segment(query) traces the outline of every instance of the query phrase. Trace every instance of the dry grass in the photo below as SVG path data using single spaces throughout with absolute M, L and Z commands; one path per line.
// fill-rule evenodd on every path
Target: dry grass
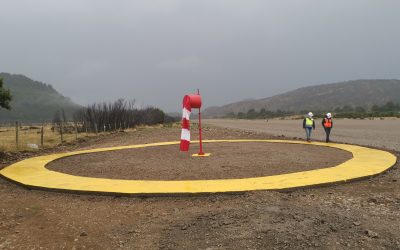
M 41 145 L 41 126 L 20 126 L 18 136 L 18 147 L 16 141 L 16 128 L 8 126 L 9 127 L 0 127 L 0 151 L 14 152 L 15 151 L 38 150 L 28 145 L 36 145 L 40 148 L 49 148 L 54 147 L 61 144 L 61 136 L 59 131 L 53 131 L 51 125 L 44 125 L 43 128 L 43 145 Z M 81 133 L 75 134 L 76 131 L 63 133 L 63 143 L 70 142 L 80 138 L 91 136 L 96 136 L 96 133 Z
M 42 126 L 20 126 L 18 136 L 18 148 L 16 144 L 16 130 L 15 126 L 0 126 L 0 152 L 32 151 L 37 150 L 37 148 L 33 148 L 31 145 L 35 144 L 39 148 L 50 148 L 55 147 L 63 143 L 73 142 L 74 141 L 81 138 L 93 137 L 113 133 L 111 132 L 99 132 L 98 134 L 89 132 L 90 133 L 82 132 L 76 134 L 73 125 L 69 123 L 69 128 L 65 128 L 63 135 L 63 142 L 61 142 L 61 136 L 59 130 L 53 131 L 52 129 L 52 125 L 43 125 L 43 145 L 41 145 L 41 130 Z M 180 123 L 174 123 L 172 124 L 163 124 L 151 126 L 146 125 L 124 130 L 126 132 L 132 132 L 149 128 L 150 127 L 180 127 Z

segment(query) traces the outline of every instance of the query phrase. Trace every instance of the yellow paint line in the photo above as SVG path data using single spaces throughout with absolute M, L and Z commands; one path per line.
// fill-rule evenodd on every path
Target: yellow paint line
M 192 154 L 192 157 L 207 157 L 211 156 L 211 153 L 205 153 L 201 154 L 195 153 L 197 154 Z
M 385 151 L 347 144 L 325 143 L 314 142 L 308 143 L 300 141 L 278 140 L 206 140 L 205 143 L 215 143 L 228 142 L 232 143 L 245 142 L 285 143 L 332 147 L 353 153 L 353 158 L 334 167 L 279 175 L 237 179 L 161 181 L 143 180 L 125 180 L 85 177 L 66 174 L 49 170 L 45 166 L 50 162 L 61 158 L 75 155 L 118 150 L 173 145 L 179 145 L 179 141 L 135 145 L 105 148 L 93 149 L 35 157 L 18 162 L 7 167 L 0 171 L 1 175 L 17 183 L 33 188 L 57 190 L 65 190 L 81 192 L 109 193 L 118 194 L 168 194 L 234 192 L 239 192 L 255 190 L 278 190 L 340 182 L 376 175 L 386 171 L 396 163 L 397 159 L 393 154 Z

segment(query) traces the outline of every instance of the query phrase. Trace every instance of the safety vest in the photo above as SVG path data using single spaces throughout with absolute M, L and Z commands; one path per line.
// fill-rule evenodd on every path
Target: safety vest
M 306 127 L 313 127 L 313 119 L 308 117 L 306 117 L 306 124 L 305 122 Z
M 332 126 L 332 119 L 330 118 L 324 118 L 324 127 L 329 128 L 333 127 Z

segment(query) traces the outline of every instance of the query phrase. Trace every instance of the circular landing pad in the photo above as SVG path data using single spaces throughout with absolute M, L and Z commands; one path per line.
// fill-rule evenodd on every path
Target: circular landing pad
M 54 160 L 45 166 L 49 170 L 77 176 L 114 179 L 135 180 L 158 180 L 162 181 L 197 180 L 238 179 L 277 175 L 334 167 L 352 158 L 352 153 L 335 148 L 298 144 L 253 142 L 247 142 L 237 143 L 221 142 L 204 144 L 208 152 L 212 152 L 211 157 L 191 157 L 191 153 L 180 152 L 177 145 L 128 149 L 77 155 Z M 191 152 L 198 152 L 199 144 L 191 144 Z
M 76 176 L 48 170 L 45 166 L 54 160 L 70 156 L 116 150 L 142 148 L 172 145 L 176 145 L 181 142 L 166 142 L 106 148 L 94 149 L 35 157 L 14 164 L 0 171 L 4 177 L 24 186 L 32 188 L 60 191 L 67 191 L 106 194 L 131 195 L 162 194 L 166 195 L 179 194 L 192 194 L 226 192 L 239 192 L 255 190 L 278 190 L 340 182 L 376 175 L 385 171 L 394 165 L 397 159 L 393 154 L 380 150 L 353 145 L 315 142 L 309 143 L 299 141 L 277 140 L 208 140 L 204 143 L 218 143 L 227 142 L 231 143 L 246 142 L 283 143 L 331 147 L 347 151 L 353 154 L 353 158 L 334 167 L 313 170 L 293 173 L 259 177 L 232 179 L 194 180 L 171 180 L 167 181 L 159 180 L 128 180 L 99 178 Z

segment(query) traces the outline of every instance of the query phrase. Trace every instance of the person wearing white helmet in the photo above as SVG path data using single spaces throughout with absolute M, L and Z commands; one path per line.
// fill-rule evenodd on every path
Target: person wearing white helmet
M 307 142 L 311 142 L 311 135 L 313 128 L 315 131 L 315 123 L 313 117 L 314 116 L 312 112 L 309 112 L 305 117 L 303 121 L 303 128 L 305 129 L 306 133 Z
M 326 141 L 327 143 L 330 142 L 330 136 L 331 130 L 333 127 L 332 115 L 331 113 L 327 113 L 322 121 L 322 125 L 325 131 L 326 135 Z

